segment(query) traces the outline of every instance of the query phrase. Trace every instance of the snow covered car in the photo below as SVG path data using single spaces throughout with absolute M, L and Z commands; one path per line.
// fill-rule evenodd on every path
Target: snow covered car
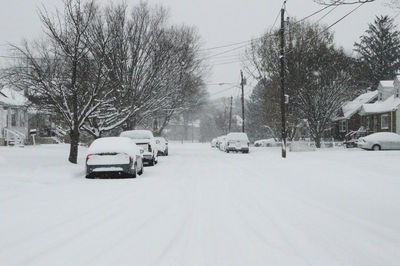
M 363 149 L 372 150 L 396 150 L 400 149 L 400 135 L 395 133 L 387 132 L 383 132 L 379 133 L 376 133 L 363 137 L 358 140 L 358 147 Z
M 158 160 L 158 151 L 155 138 L 154 137 L 152 132 L 148 130 L 132 130 L 130 131 L 125 131 L 120 134 L 121 137 L 127 137 L 131 139 L 135 142 L 137 146 L 141 147 L 144 151 L 143 156 L 143 162 L 151 166 L 157 164 Z
M 224 151 L 226 151 L 226 136 L 224 135 L 225 136 L 220 136 L 218 139 L 218 146 L 219 150 Z
M 225 149 L 228 154 L 230 151 L 234 151 L 238 152 L 247 153 L 249 152 L 249 141 L 246 133 L 239 132 L 235 132 L 233 133 L 229 133 L 226 137 L 226 144 Z
M 255 147 L 272 147 L 277 145 L 278 144 L 276 140 L 274 138 L 271 138 L 267 139 L 263 139 L 255 141 L 254 144 Z
M 168 142 L 165 138 L 161 137 L 155 137 L 156 144 L 158 151 L 158 156 L 168 156 Z
M 213 138 L 215 139 L 212 139 L 211 143 L 210 143 L 212 148 L 215 148 L 217 143 L 217 138 Z
M 88 150 L 86 160 L 86 178 L 103 177 L 135 177 L 143 173 L 143 162 L 141 153 L 139 148 L 131 139 L 122 137 L 107 137 L 97 139 L 91 144 Z

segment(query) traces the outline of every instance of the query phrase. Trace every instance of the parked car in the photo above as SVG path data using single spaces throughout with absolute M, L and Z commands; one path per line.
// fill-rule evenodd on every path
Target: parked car
M 225 151 L 226 145 L 226 136 L 224 135 L 225 136 L 220 136 L 218 142 L 218 147 L 221 151 Z
M 279 144 L 274 138 L 270 138 L 268 139 L 263 139 L 255 141 L 254 144 L 255 147 L 268 147 L 277 146 Z
M 228 154 L 230 151 L 234 151 L 238 152 L 247 153 L 249 152 L 249 140 L 246 133 L 238 132 L 232 132 L 234 133 L 229 133 L 226 137 L 226 145 L 225 149 Z
M 156 144 L 158 152 L 158 156 L 168 156 L 168 141 L 163 137 L 155 137 Z
M 88 150 L 86 160 L 86 178 L 103 177 L 132 177 L 134 178 L 138 175 L 143 174 L 143 161 L 140 149 L 131 139 L 122 137 L 108 137 L 96 139 L 91 145 Z
M 211 147 L 213 148 L 216 147 L 217 143 L 217 138 L 213 138 L 215 139 L 212 139 L 211 143 Z
M 358 147 L 358 142 L 361 137 L 364 137 L 368 135 L 369 133 L 369 132 L 361 130 L 357 130 L 359 131 L 352 131 L 347 134 L 346 133 L 344 144 L 346 148 L 354 148 Z
M 151 166 L 157 164 L 158 160 L 158 152 L 155 138 L 154 137 L 152 132 L 148 130 L 132 130 L 130 131 L 125 131 L 120 134 L 121 137 L 127 137 L 133 140 L 139 147 L 143 148 L 144 151 L 143 156 L 143 162 Z
M 400 135 L 395 133 L 385 132 L 381 132 L 379 133 L 375 133 L 359 139 L 358 143 L 358 147 L 369 150 L 396 150 L 400 149 Z

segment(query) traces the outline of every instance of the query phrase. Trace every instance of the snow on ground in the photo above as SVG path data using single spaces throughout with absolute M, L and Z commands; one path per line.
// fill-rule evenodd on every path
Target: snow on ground
M 170 143 L 170 157 L 161 157 L 158 165 L 145 168 L 144 174 L 137 179 L 89 180 L 84 179 L 84 148 L 80 150 L 80 165 L 67 164 L 68 145 L 44 145 L 36 147 L 14 148 L 0 147 L 0 265 L 364 265 L 400 265 L 400 151 L 369 152 L 360 150 L 328 149 L 316 152 L 289 153 L 286 160 L 280 159 L 280 148 L 252 148 L 249 154 L 227 154 L 202 144 L 178 144 Z

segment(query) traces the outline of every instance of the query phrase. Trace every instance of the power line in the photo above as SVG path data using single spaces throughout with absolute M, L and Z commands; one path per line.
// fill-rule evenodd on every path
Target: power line
M 339 19 L 333 23 L 331 24 L 323 30 L 320 33 L 313 37 L 305 40 L 305 41 L 309 43 L 317 38 L 322 34 L 326 32 L 331 28 L 340 22 L 353 13 L 366 3 L 367 2 L 364 2 L 362 3 L 351 10 L 351 11 L 347 13 Z M 288 54 L 293 52 L 294 50 L 293 48 L 292 50 L 285 52 Z

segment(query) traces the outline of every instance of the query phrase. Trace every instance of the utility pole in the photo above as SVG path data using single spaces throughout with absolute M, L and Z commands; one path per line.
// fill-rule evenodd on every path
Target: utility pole
M 233 96 L 231 96 L 230 103 L 230 107 L 229 122 L 229 132 L 231 132 L 232 116 L 232 110 L 233 100 Z
M 245 78 L 244 80 L 242 69 L 240 72 L 241 76 L 241 90 L 242 94 L 241 98 L 242 112 L 242 132 L 245 132 L 245 117 L 244 100 L 244 86 L 246 82 Z
M 281 110 L 281 135 L 282 141 L 281 139 L 282 153 L 282 158 L 286 158 L 286 120 L 285 107 L 286 109 L 285 102 L 285 56 L 284 52 L 285 42 L 284 36 L 285 30 L 285 18 L 284 20 L 285 12 L 285 8 L 281 8 L 281 19 L 280 40 L 280 65 L 281 69 L 280 70 L 281 92 L 281 100 L 280 104 Z

